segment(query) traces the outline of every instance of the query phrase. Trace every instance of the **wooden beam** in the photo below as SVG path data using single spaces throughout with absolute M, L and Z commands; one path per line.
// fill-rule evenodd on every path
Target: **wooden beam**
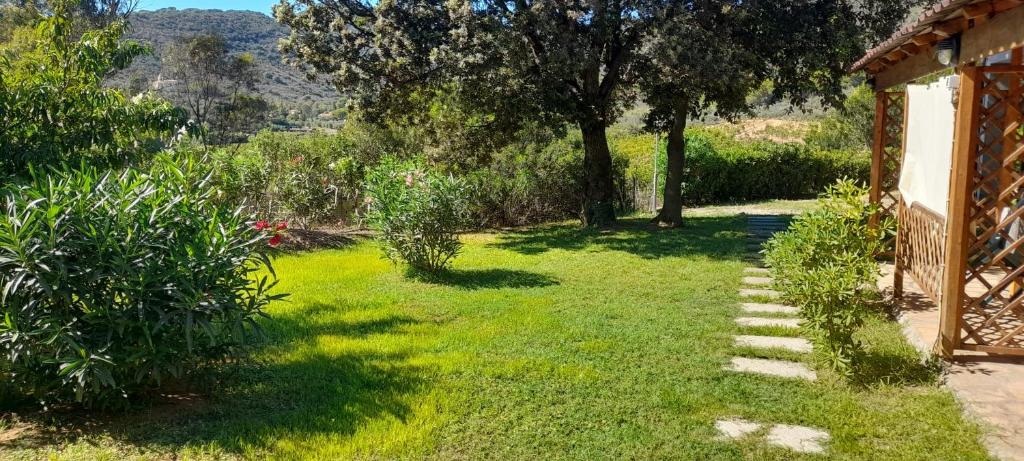
M 946 38 L 961 32 L 966 28 L 966 22 L 962 17 L 933 26 L 933 32 L 941 37 Z
M 951 168 L 942 289 L 940 304 L 940 316 L 939 335 L 936 345 L 937 352 L 949 358 L 960 345 L 961 319 L 966 273 L 966 264 L 968 245 L 968 206 L 970 199 L 970 188 L 977 151 L 980 102 L 979 93 L 980 78 L 977 67 L 968 64 L 961 72 L 959 96 L 954 133 L 953 155 Z
M 923 34 L 915 36 L 911 39 L 914 44 L 920 46 L 925 46 L 930 45 L 936 42 L 942 38 L 939 35 L 933 32 L 928 32 Z
M 913 43 L 908 43 L 901 46 L 900 48 L 903 52 L 909 56 L 916 54 L 921 51 L 921 47 Z
M 938 71 L 945 68 L 935 60 L 930 51 L 928 52 L 923 52 L 891 65 L 875 75 L 875 90 L 881 90 L 890 88 Z
M 981 3 L 965 6 L 963 10 L 965 16 L 969 19 L 971 19 L 987 15 L 995 11 L 994 4 L 990 1 L 985 3 Z
M 961 50 L 958 65 L 977 63 L 990 56 L 1024 46 L 1024 13 L 1024 1 L 1013 0 L 1017 6 L 994 15 L 986 22 L 974 28 L 964 31 L 961 37 Z M 888 65 L 875 73 L 875 90 L 882 90 L 905 83 L 943 69 L 934 59 L 930 48 L 925 48 L 914 55 Z M 960 24 L 965 21 L 960 17 Z M 996 8 L 1003 7 L 999 3 Z
M 962 39 L 960 58 L 960 63 L 979 62 L 987 57 L 1019 47 L 1024 46 L 1024 19 L 1024 6 L 1020 6 L 996 15 L 983 24 L 965 32 Z
M 891 63 L 895 63 L 898 62 L 907 56 L 905 52 L 898 48 L 886 54 L 883 59 Z
M 1012 8 L 1021 5 L 1024 1 L 1024 0 L 997 0 L 993 2 L 994 8 L 994 13 L 998 13 Z
M 865 67 L 871 74 L 877 73 L 883 70 L 887 66 L 883 62 L 879 61 L 873 61 Z

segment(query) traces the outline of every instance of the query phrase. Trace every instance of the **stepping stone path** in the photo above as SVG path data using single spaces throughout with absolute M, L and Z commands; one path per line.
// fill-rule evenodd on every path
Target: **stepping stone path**
M 752 436 L 762 437 L 766 443 L 802 453 L 820 454 L 825 452 L 825 444 L 830 440 L 830 436 L 827 432 L 810 427 L 780 424 L 772 425 L 736 418 L 717 420 L 715 426 L 723 439 L 732 440 L 737 440 Z M 765 427 L 769 427 L 767 433 L 763 432 Z
M 741 289 L 739 293 L 741 296 L 750 297 L 763 297 L 776 298 L 780 296 L 780 293 L 774 290 L 768 289 Z
M 808 340 L 801 338 L 778 337 L 766 336 L 757 336 L 741 335 L 735 337 L 735 345 L 741 347 L 748 347 L 762 349 L 780 349 L 800 353 L 808 353 L 812 352 L 812 345 Z
M 753 277 L 749 276 L 743 278 L 743 283 L 747 285 L 771 285 L 773 281 L 770 277 Z
M 733 418 L 716 421 L 715 426 L 723 439 L 736 440 L 748 437 L 756 437 L 765 443 L 801 453 L 825 453 L 825 444 L 831 439 L 827 432 L 809 427 L 764 423 Z M 725 369 L 732 372 L 756 374 L 781 378 L 813 381 L 817 379 L 816 372 L 800 362 L 759 358 L 733 357 Z M 740 305 L 744 313 L 756 315 L 735 318 L 739 327 L 758 327 L 799 328 L 800 320 L 794 317 L 799 311 L 796 307 L 781 304 L 748 302 Z M 812 344 L 804 338 L 745 335 L 739 335 L 734 338 L 736 347 L 763 350 L 780 350 L 802 354 L 814 352 Z M 774 233 L 785 230 L 787 224 L 776 216 L 748 216 L 748 225 L 750 232 L 748 262 L 759 263 L 761 244 Z M 754 297 L 779 298 L 780 292 L 766 288 L 774 283 L 768 269 L 757 267 L 749 267 L 744 270 L 743 287 L 739 292 L 741 296 L 749 298 Z M 758 317 L 757 314 L 772 314 L 774 317 Z
M 726 368 L 726 370 L 743 373 L 751 373 L 784 378 L 800 379 L 810 381 L 815 381 L 817 377 L 816 373 L 805 365 L 801 363 L 792 361 L 769 359 L 759 359 L 740 357 L 734 357 Z
M 782 425 L 780 424 L 773 427 L 769 432 L 766 437 L 768 443 L 774 445 L 780 446 L 794 451 L 808 453 L 823 453 L 825 450 L 823 444 L 831 438 L 828 433 L 823 431 L 807 427 L 800 426 Z
M 800 324 L 799 319 L 791 318 L 771 318 L 749 317 L 740 317 L 735 320 L 738 325 L 746 327 L 771 327 L 794 328 L 799 328 Z
M 745 313 L 761 313 L 784 314 L 796 315 L 799 311 L 797 307 L 778 304 L 746 303 L 742 303 L 741 307 Z

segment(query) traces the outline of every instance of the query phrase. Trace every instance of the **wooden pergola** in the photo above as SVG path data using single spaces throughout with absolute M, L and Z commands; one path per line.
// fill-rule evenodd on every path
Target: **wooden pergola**
M 1010 229 L 1024 223 L 1024 52 L 1024 0 L 944 0 L 925 11 L 919 19 L 873 50 L 854 65 L 853 71 L 865 70 L 877 93 L 871 180 L 871 200 L 882 205 L 882 214 L 898 219 L 895 247 L 895 295 L 902 296 L 903 277 L 908 274 L 940 308 L 940 329 L 935 348 L 944 356 L 952 356 L 957 349 L 1024 356 L 1024 239 Z M 959 77 L 948 200 L 944 216 L 917 204 L 909 205 L 902 201 L 897 188 L 903 155 L 907 112 L 904 84 L 951 69 Z M 945 66 L 936 58 L 937 49 L 958 46 L 959 52 Z

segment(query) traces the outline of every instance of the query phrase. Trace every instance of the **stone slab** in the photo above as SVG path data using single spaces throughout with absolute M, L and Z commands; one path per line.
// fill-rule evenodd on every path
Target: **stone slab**
M 790 314 L 795 314 L 799 313 L 799 308 L 792 306 L 777 304 L 753 303 L 743 303 L 741 306 L 744 312 L 753 313 L 767 313 Z
M 735 337 L 735 345 L 741 347 L 749 347 L 761 349 L 780 349 L 800 353 L 809 353 L 813 351 L 813 346 L 808 340 L 801 338 L 762 336 L 741 335 Z
M 742 282 L 747 285 L 769 285 L 773 283 L 773 279 L 769 277 L 763 277 L 747 276 L 742 279 Z
M 744 272 L 750 274 L 768 274 L 770 273 L 769 269 L 765 268 L 753 267 L 748 267 L 744 269 Z
M 737 418 L 717 420 L 715 426 L 722 438 L 729 439 L 739 439 L 756 432 L 760 430 L 764 425 L 759 423 Z
M 744 373 L 751 373 L 784 378 L 797 379 L 812 381 L 816 380 L 817 376 L 815 372 L 802 363 L 781 360 L 759 359 L 739 357 L 734 357 L 726 368 L 727 370 Z
M 763 296 L 766 297 L 778 297 L 781 295 L 778 291 L 767 289 L 740 289 L 739 292 L 740 296 L 749 297 Z
M 800 324 L 800 319 L 790 318 L 772 318 L 750 317 L 740 317 L 735 319 L 736 323 L 741 326 L 748 327 L 771 327 L 794 328 L 798 328 Z
M 814 453 L 819 454 L 825 452 L 825 443 L 830 440 L 830 436 L 827 432 L 809 427 L 786 425 L 779 424 L 772 427 L 766 437 L 766 442 L 772 445 L 778 446 L 802 453 Z

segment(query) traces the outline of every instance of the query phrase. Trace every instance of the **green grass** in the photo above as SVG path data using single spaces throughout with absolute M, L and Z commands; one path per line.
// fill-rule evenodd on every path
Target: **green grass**
M 828 459 L 900 460 L 986 459 L 977 427 L 963 419 L 951 394 L 937 385 L 936 369 L 922 364 L 893 323 L 874 317 L 860 335 L 871 344 L 862 379 L 849 385 L 823 370 L 818 384 L 728 373 L 721 369 L 736 350 L 733 345 L 745 246 L 742 217 L 691 217 L 682 230 L 653 230 L 640 220 L 629 221 L 610 231 L 581 230 L 576 225 L 557 225 L 519 232 L 469 235 L 452 273 L 433 281 L 407 277 L 403 269 L 381 259 L 381 251 L 370 241 L 346 249 L 289 256 L 276 260 L 282 290 L 293 293 L 289 300 L 270 306 L 269 343 L 258 355 L 258 364 L 222 372 L 218 389 L 189 405 L 159 405 L 141 413 L 51 426 L 27 418 L 41 436 L 0 440 L 0 457 L 18 459 L 214 459 L 225 458 L 282 459 L 421 458 L 444 459 L 804 459 L 798 455 L 751 441 L 737 443 L 719 440 L 713 425 L 717 418 L 736 416 L 762 421 L 823 427 L 833 435 Z

